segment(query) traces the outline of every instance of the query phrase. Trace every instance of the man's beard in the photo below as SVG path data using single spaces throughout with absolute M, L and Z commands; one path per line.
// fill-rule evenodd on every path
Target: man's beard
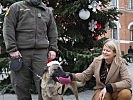
M 30 0 L 31 3 L 35 6 L 37 6 L 41 4 L 42 0 Z

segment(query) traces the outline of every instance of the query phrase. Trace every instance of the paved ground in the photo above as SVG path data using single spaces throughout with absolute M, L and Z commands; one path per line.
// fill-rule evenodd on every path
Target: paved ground
M 93 95 L 93 92 L 95 91 L 88 90 L 87 91 L 79 93 L 79 100 L 91 100 L 91 99 Z M 16 97 L 16 95 L 8 94 L 3 94 L 5 95 L 0 95 L 0 100 L 17 100 Z M 130 75 L 131 73 L 132 81 L 133 79 L 133 63 L 130 63 L 128 67 L 129 69 Z M 65 100 L 75 100 L 75 99 L 74 95 L 72 95 L 66 96 L 65 94 L 64 99 Z M 33 99 L 31 100 L 37 100 L 37 95 L 32 95 L 32 97 Z M 133 86 L 132 89 L 133 91 Z M 133 100 L 133 98 L 131 99 Z

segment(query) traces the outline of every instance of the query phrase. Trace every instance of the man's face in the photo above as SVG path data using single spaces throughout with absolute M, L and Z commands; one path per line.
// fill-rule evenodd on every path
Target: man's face
M 35 6 L 37 6 L 41 4 L 42 0 L 30 0 L 31 3 Z

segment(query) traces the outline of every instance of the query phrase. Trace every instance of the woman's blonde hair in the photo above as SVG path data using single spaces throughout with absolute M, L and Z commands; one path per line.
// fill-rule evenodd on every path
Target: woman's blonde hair
M 120 65 L 120 60 L 122 60 L 121 54 L 120 45 L 118 41 L 113 39 L 107 39 L 104 43 L 104 45 L 102 46 L 104 46 L 112 50 L 114 51 L 112 52 L 116 53 L 116 56 L 114 58 L 115 63 L 118 65 Z

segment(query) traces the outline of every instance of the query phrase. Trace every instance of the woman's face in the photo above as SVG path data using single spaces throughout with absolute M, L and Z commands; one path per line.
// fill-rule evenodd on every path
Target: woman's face
M 114 51 L 110 49 L 105 46 L 104 45 L 102 52 L 103 58 L 107 61 L 112 61 L 114 57 L 116 54 Z

